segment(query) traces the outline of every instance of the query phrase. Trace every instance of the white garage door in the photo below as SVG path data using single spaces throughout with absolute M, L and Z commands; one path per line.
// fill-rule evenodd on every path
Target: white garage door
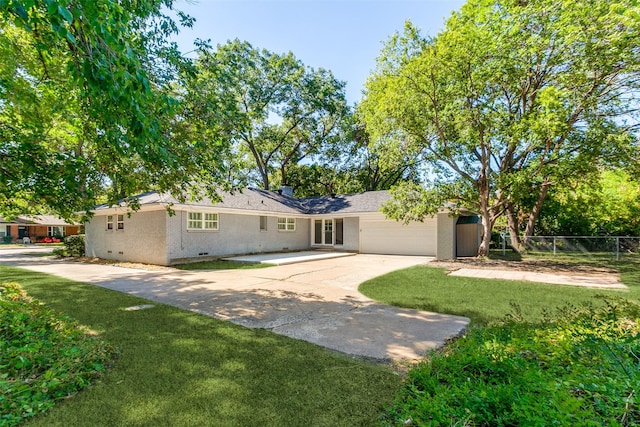
M 436 256 L 437 222 L 435 218 L 433 219 L 427 219 L 423 222 L 412 222 L 406 225 L 392 220 L 374 220 L 360 219 L 360 253 L 385 254 L 418 255 Z

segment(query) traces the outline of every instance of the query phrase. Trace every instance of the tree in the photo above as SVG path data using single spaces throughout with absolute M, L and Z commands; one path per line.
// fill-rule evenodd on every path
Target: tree
M 576 180 L 561 187 L 556 186 L 549 193 L 548 200 L 541 210 L 539 220 L 536 226 L 536 233 L 543 235 L 619 235 L 636 236 L 640 235 L 640 183 L 622 169 L 605 169 L 591 180 Z
M 187 64 L 180 55 L 175 44 L 167 43 L 167 38 L 178 31 L 178 25 L 162 11 L 171 7 L 171 1 L 99 2 L 88 0 L 29 1 L 5 0 L 0 3 L 0 173 L 0 210 L 7 212 L 13 208 L 43 205 L 67 218 L 77 211 L 91 208 L 102 194 L 110 202 L 151 187 L 178 193 L 199 172 L 206 170 L 191 146 L 174 139 L 168 125 L 174 122 L 177 103 L 169 85 Z M 192 19 L 178 12 L 181 25 L 190 25 Z
M 247 42 L 236 40 L 217 47 L 217 50 L 203 49 L 196 63 L 196 74 L 189 84 L 190 91 L 199 93 L 199 104 L 202 109 L 213 109 L 210 124 L 217 126 L 218 135 L 234 147 L 240 147 L 253 158 L 255 170 L 263 188 L 269 189 L 272 175 L 277 173 L 282 184 L 289 184 L 287 171 L 303 160 L 311 160 L 322 155 L 330 146 L 341 143 L 341 125 L 348 113 L 343 83 L 335 79 L 331 72 L 322 69 L 316 70 L 306 67 L 290 53 L 281 55 L 254 48 Z
M 431 39 L 423 39 L 415 28 L 408 24 L 403 35 L 394 35 L 387 44 L 374 73 L 367 82 L 366 95 L 360 110 L 370 131 L 378 138 L 391 134 L 400 135 L 406 149 L 433 166 L 433 183 L 428 187 L 405 186 L 396 190 L 396 196 L 408 198 L 388 205 L 387 214 L 400 219 L 420 219 L 437 211 L 446 200 L 480 212 L 483 222 L 483 237 L 478 254 L 487 256 L 493 224 L 505 214 L 517 247 L 521 224 L 525 222 L 525 235 L 530 235 L 549 190 L 571 175 L 596 173 L 598 163 L 608 157 L 637 156 L 632 132 L 637 126 L 639 61 L 637 35 L 640 28 L 639 7 L 632 1 L 585 3 L 578 1 L 469 0 L 461 10 L 450 17 L 443 32 Z

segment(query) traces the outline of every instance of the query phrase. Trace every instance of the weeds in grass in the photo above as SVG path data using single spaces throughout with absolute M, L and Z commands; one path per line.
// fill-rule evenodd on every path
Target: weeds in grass
M 640 304 L 616 298 L 606 298 L 601 306 L 565 306 L 539 324 L 522 321 L 517 313 L 495 326 L 473 329 L 464 337 L 450 345 L 444 352 L 435 354 L 410 372 L 405 389 L 381 421 L 386 425 L 427 425 L 438 426 L 461 425 L 594 425 L 627 426 L 640 424 Z
M 30 297 L 15 283 L 0 284 L 0 414 L 0 425 L 12 426 L 18 424 L 24 419 L 46 410 L 57 401 L 74 394 L 94 381 L 103 373 L 114 354 L 114 348 L 93 336 L 75 322 L 54 312 Z

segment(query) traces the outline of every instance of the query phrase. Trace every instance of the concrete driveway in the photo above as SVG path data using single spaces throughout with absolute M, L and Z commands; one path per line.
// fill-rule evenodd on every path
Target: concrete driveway
M 468 318 L 392 307 L 370 300 L 357 291 L 358 285 L 368 279 L 396 270 L 429 262 L 427 257 L 372 255 L 361 254 L 347 257 L 313 261 L 252 270 L 184 271 L 173 269 L 154 271 L 97 264 L 61 261 L 45 257 L 35 257 L 28 254 L 39 249 L 0 250 L 0 263 L 17 266 L 107 288 L 190 310 L 252 328 L 264 328 L 289 337 L 304 340 L 351 355 L 384 360 L 415 360 L 443 344 L 445 340 L 462 332 L 468 324 Z

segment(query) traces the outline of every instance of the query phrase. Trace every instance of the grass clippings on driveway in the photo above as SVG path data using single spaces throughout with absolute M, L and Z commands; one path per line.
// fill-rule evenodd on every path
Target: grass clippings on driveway
M 0 266 L 3 280 L 18 282 L 30 294 L 53 308 L 73 317 L 119 349 L 119 356 L 113 368 L 96 384 L 31 421 L 30 426 L 113 425 L 142 426 L 240 426 L 249 425 L 272 426 L 339 426 L 374 425 L 383 407 L 391 402 L 400 385 L 400 377 L 387 366 L 369 363 L 331 352 L 315 345 L 277 335 L 265 330 L 254 330 L 176 308 L 154 303 L 154 307 L 140 310 L 124 310 L 128 307 L 148 304 L 147 300 L 105 289 L 27 270 Z

